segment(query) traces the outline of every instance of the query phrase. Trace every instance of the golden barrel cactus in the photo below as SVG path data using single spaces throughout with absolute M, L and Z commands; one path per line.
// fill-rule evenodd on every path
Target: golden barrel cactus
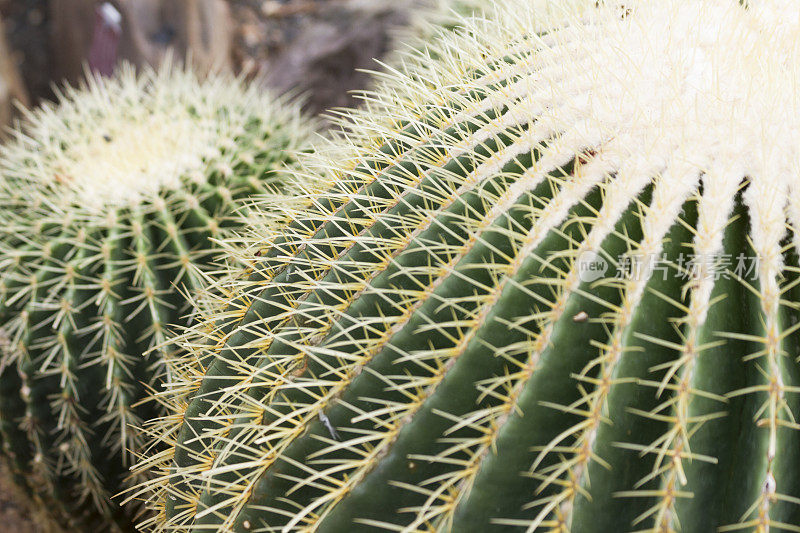
M 645 0 L 626 2 L 503 0 L 484 20 L 464 21 L 463 28 L 384 77 L 363 108 L 344 119 L 349 153 L 320 163 L 335 179 L 331 189 L 314 197 L 282 233 L 248 245 L 252 269 L 220 282 L 198 322 L 178 340 L 184 356 L 175 364 L 176 383 L 160 396 L 171 414 L 149 426 L 156 442 L 166 447 L 139 464 L 156 475 L 139 492 L 158 515 L 147 524 L 155 531 L 574 531 L 795 531 L 800 520 L 800 306 L 798 256 L 800 217 L 800 40 L 800 9 L 789 1 Z

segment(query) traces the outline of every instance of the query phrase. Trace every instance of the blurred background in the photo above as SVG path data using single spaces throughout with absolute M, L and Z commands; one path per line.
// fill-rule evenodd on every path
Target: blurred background
M 65 80 L 75 84 L 82 76 L 84 65 L 108 75 L 122 59 L 138 65 L 158 65 L 172 48 L 178 58 L 188 57 L 200 73 L 215 68 L 230 69 L 254 78 L 280 92 L 296 91 L 305 96 L 307 110 L 312 113 L 355 104 L 350 91 L 367 88 L 370 76 L 358 69 L 379 69 L 374 59 L 386 56 L 396 36 L 419 9 L 434 0 L 112 0 L 0 0 L 0 126 L 4 130 L 18 114 L 14 101 L 31 107 L 54 97 L 54 87 Z M 0 474 L 0 533 L 38 533 Z
M 99 72 L 109 72 L 117 61 L 128 60 L 137 65 L 160 63 L 171 48 L 181 58 L 188 54 L 199 71 L 223 67 L 262 79 L 264 83 L 280 91 L 295 90 L 307 96 L 307 110 L 316 113 L 333 107 L 353 105 L 351 90 L 366 88 L 370 76 L 358 70 L 378 68 L 374 58 L 381 58 L 389 50 L 393 37 L 413 12 L 432 0 L 14 0 L 0 0 L 0 124 L 7 125 L 13 114 L 13 99 L 30 106 L 53 97 L 53 84 L 65 80 L 75 83 L 79 79 L 86 63 Z

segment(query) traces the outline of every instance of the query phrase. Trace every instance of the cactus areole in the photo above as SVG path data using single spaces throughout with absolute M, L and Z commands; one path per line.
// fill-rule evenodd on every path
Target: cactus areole
M 451 531 L 455 532 L 528 531 L 621 532 L 795 531 L 800 521 L 800 295 L 797 246 L 800 223 L 800 11 L 788 1 L 666 0 L 615 3 L 504 1 L 483 21 L 464 21 L 465 31 L 444 38 L 430 53 L 435 60 L 412 56 L 346 121 L 352 156 L 327 162 L 339 181 L 327 194 L 314 198 L 278 238 L 267 239 L 250 272 L 220 285 L 215 306 L 181 341 L 185 356 L 172 389 L 161 395 L 173 414 L 149 427 L 166 449 L 139 465 L 156 470 L 156 479 L 140 489 L 160 516 L 146 525 L 157 531 Z
M 190 72 L 166 64 L 160 71 L 136 74 L 127 66 L 111 79 L 90 78 L 82 88 L 64 88 L 58 102 L 27 113 L 22 127 L 0 153 L 0 346 L 4 350 L 0 378 L 0 439 L 3 455 L 18 486 L 68 531 L 132 530 L 133 509 L 125 513 L 113 496 L 125 488 L 130 466 L 143 448 L 143 435 L 134 428 L 160 413 L 154 403 L 138 405 L 164 379 L 166 351 L 160 349 L 168 326 L 183 322 L 189 311 L 186 293 L 198 288 L 213 259 L 211 239 L 240 224 L 232 217 L 247 195 L 283 190 L 276 173 L 286 161 L 286 148 L 297 149 L 311 131 L 301 123 L 297 105 L 261 94 L 227 75 L 213 76 L 201 83 Z

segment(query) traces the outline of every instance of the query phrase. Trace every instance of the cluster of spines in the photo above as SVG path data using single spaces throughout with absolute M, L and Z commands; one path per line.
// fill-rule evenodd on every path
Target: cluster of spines
M 542 62 L 551 36 L 531 37 L 532 19 L 505 24 L 528 38 L 480 26 L 435 50 L 437 60 L 389 80 L 344 122 L 355 150 L 325 168 L 337 178 L 332 190 L 312 197 L 281 235 L 270 237 L 247 257 L 248 275 L 228 278 L 212 289 L 206 314 L 182 339 L 174 387 L 161 396 L 173 413 L 148 428 L 156 441 L 167 446 L 139 466 L 159 475 L 144 487 L 159 515 L 148 524 L 156 530 L 217 528 L 238 531 L 330 530 L 357 529 L 483 531 L 496 525 L 526 530 L 629 529 L 670 532 L 683 527 L 793 531 L 799 492 L 792 475 L 797 437 L 797 331 L 795 226 L 799 223 L 796 184 L 744 177 L 740 170 L 715 164 L 703 170 L 676 157 L 666 162 L 620 158 L 625 148 L 599 133 L 565 128 L 581 118 L 557 115 L 561 96 L 530 82 L 537 77 L 549 81 L 560 64 Z M 638 275 L 588 282 L 579 275 L 586 255 L 604 258 L 614 271 L 618 257 L 632 258 Z M 752 279 L 720 267 L 721 258 L 759 258 Z M 698 261 L 688 266 L 678 258 L 691 253 Z
M 112 498 L 130 481 L 127 470 L 145 444 L 137 427 L 158 414 L 153 403 L 139 404 L 165 377 L 170 351 L 163 349 L 169 326 L 185 322 L 189 309 L 182 291 L 199 291 L 204 273 L 214 269 L 214 240 L 243 225 L 245 199 L 258 194 L 290 194 L 291 185 L 279 175 L 295 150 L 301 150 L 312 129 L 302 123 L 297 105 L 261 94 L 226 75 L 213 76 L 201 83 L 189 72 L 167 64 L 161 71 L 138 74 L 127 68 L 111 80 L 89 79 L 85 87 L 64 89 L 58 105 L 27 113 L 25 128 L 4 149 L 0 243 L 0 316 L 9 347 L 3 358 L 0 405 L 2 446 L 17 482 L 62 524 L 72 529 L 92 527 L 131 529 L 131 518 Z M 181 175 L 166 176 L 165 184 L 122 203 L 100 197 L 101 207 L 73 188 L 71 176 L 57 174 L 62 169 L 81 168 L 69 159 L 86 155 L 58 136 L 62 130 L 81 131 L 86 135 L 102 135 L 104 115 L 116 116 L 114 126 L 124 129 L 128 105 L 131 117 L 157 113 L 162 102 L 147 99 L 171 98 L 175 106 L 186 105 L 185 115 L 209 132 L 216 128 L 217 137 L 194 149 L 205 153 L 169 154 L 177 158 L 192 157 L 197 163 L 173 165 Z M 142 167 L 149 165 L 148 152 L 141 152 Z M 96 162 L 113 168 L 114 161 Z M 137 146 L 122 147 L 135 154 Z

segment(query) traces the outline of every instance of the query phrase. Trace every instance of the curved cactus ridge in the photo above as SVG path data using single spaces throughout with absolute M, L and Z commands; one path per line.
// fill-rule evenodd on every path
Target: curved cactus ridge
M 244 225 L 235 215 L 250 194 L 282 196 L 293 194 L 296 186 L 278 172 L 292 160 L 287 151 L 301 150 L 314 129 L 302 119 L 296 103 L 262 94 L 229 75 L 214 75 L 201 82 L 189 71 L 167 63 L 161 70 L 136 74 L 127 66 L 111 79 L 90 77 L 83 87 L 63 89 L 57 103 L 26 112 L 22 126 L 0 153 L 0 326 L 5 345 L 0 378 L 0 443 L 17 483 L 62 526 L 73 531 L 132 529 L 132 520 L 112 497 L 125 487 L 129 468 L 144 445 L 143 435 L 133 428 L 161 413 L 151 404 L 137 405 L 164 379 L 166 351 L 160 349 L 169 325 L 186 322 L 188 294 L 201 284 L 213 261 L 214 239 Z
M 183 352 L 172 389 L 159 396 L 172 413 L 148 427 L 163 448 L 138 465 L 156 476 L 138 492 L 159 515 L 145 525 L 155 531 L 576 531 L 795 531 L 800 520 L 800 385 L 797 227 L 800 223 L 798 8 L 787 1 L 641 0 L 618 5 L 504 0 L 488 20 L 465 21 L 465 32 L 445 38 L 426 56 L 382 77 L 382 85 L 343 121 L 351 155 L 321 163 L 338 179 L 334 187 L 298 213 L 281 234 L 249 247 L 252 268 L 217 285 L 198 323 L 178 339 Z

